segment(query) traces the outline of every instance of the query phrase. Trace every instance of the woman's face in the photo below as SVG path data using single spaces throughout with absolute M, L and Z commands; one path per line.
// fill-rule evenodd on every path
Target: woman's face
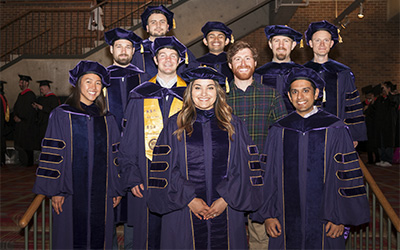
M 192 93 L 192 99 L 195 105 L 198 109 L 204 110 L 208 110 L 213 108 L 217 97 L 217 91 L 216 86 L 214 81 L 210 79 L 198 79 L 193 82 Z
M 80 93 L 81 91 L 80 97 L 80 101 L 86 105 L 91 105 L 101 93 L 102 86 L 101 77 L 96 74 L 90 73 L 82 76 L 80 86 Z

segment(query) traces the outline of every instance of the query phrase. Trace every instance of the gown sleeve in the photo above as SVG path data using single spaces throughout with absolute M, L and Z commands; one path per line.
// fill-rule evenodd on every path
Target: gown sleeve
M 177 210 L 184 208 L 196 197 L 195 192 L 195 186 L 189 181 L 185 175 L 186 169 L 184 138 L 180 142 L 173 133 L 176 129 L 176 119 L 169 119 L 167 125 L 161 132 L 156 145 L 153 151 L 153 160 L 149 169 L 148 188 L 148 198 L 147 203 L 151 211 L 161 214 L 165 214 Z
M 50 114 L 48 126 L 45 136 L 42 142 L 42 151 L 39 158 L 39 165 L 36 172 L 36 180 L 34 185 L 33 192 L 37 194 L 42 194 L 50 197 L 55 196 L 65 196 L 72 195 L 73 191 L 72 187 L 71 146 L 70 121 L 67 113 L 63 112 L 61 108 L 57 108 Z
M 350 134 L 347 128 L 343 127 L 329 129 L 327 151 L 327 164 L 326 179 L 322 211 L 322 220 L 330 221 L 335 224 L 354 225 L 360 225 L 369 221 L 369 206 L 365 188 L 363 174 L 358 161 L 358 155 L 353 146 Z

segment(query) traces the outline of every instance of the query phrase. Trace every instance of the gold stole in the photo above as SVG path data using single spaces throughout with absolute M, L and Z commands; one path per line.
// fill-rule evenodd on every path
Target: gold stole
M 146 156 L 150 161 L 152 160 L 153 150 L 157 140 L 160 133 L 163 128 L 163 116 L 160 108 L 158 99 L 150 98 L 144 100 L 144 126 L 145 144 L 145 148 Z M 168 117 L 172 116 L 181 110 L 183 103 L 182 101 L 174 97 L 170 108 Z M 182 80 L 178 75 L 177 83 L 177 87 L 185 87 L 187 86 L 184 80 Z M 148 81 L 156 83 L 156 79 L 157 75 Z

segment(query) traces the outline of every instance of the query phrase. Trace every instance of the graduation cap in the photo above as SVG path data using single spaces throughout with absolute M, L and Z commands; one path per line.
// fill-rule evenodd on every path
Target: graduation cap
M 78 83 L 79 78 L 84 75 L 86 74 L 90 74 L 91 73 L 99 75 L 104 86 L 108 87 L 110 84 L 110 77 L 108 72 L 105 67 L 100 64 L 100 63 L 92 61 L 80 61 L 75 67 L 75 68 L 69 71 L 69 82 L 75 87 Z
M 202 28 L 201 30 L 203 34 L 204 38 L 206 38 L 207 34 L 212 31 L 219 31 L 225 34 L 226 38 L 228 38 L 232 44 L 234 41 L 234 39 L 232 34 L 232 30 L 225 25 L 224 23 L 220 22 L 207 22 Z
M 20 78 L 20 80 L 27 81 L 28 82 L 32 80 L 32 78 L 30 76 L 18 74 L 18 75 Z
M 229 87 L 226 76 L 220 73 L 213 68 L 205 66 L 198 66 L 200 67 L 189 69 L 187 70 L 182 73 L 182 79 L 186 81 L 187 82 L 191 82 L 198 79 L 210 79 L 216 81 L 221 85 L 226 87 L 226 91 L 228 94 L 229 90 Z
M 175 49 L 178 53 L 181 59 L 179 62 L 180 64 L 184 59 L 186 64 L 188 64 L 188 61 L 187 50 L 186 46 L 181 43 L 175 36 L 168 36 L 166 37 L 159 37 L 155 39 L 152 45 L 151 49 L 154 56 L 155 56 L 158 51 L 163 48 L 168 48 Z
M 300 42 L 302 38 L 302 34 L 291 28 L 287 26 L 283 25 L 269 25 L 271 26 L 267 26 L 264 31 L 268 40 L 275 36 L 279 36 L 278 35 L 282 36 L 286 36 L 290 38 L 297 43 L 299 43 Z
M 8 82 L 1 80 L 0 81 L 0 89 L 3 90 L 4 88 L 4 86 L 2 86 Z
M 339 37 L 338 28 L 334 25 L 330 23 L 325 20 L 317 22 L 312 22 L 309 26 L 305 33 L 306 44 L 309 45 L 309 41 L 312 40 L 312 37 L 315 32 L 322 30 L 329 32 L 331 35 L 332 40 L 334 41 L 334 45 L 332 47 L 336 45 L 339 41 L 340 38 Z
M 286 91 L 289 91 L 291 83 L 297 80 L 301 80 L 301 79 L 309 81 L 313 83 L 319 90 L 319 96 L 317 97 L 322 97 L 324 92 L 325 85 L 325 81 L 319 76 L 317 72 L 310 68 L 302 67 L 300 68 L 293 68 L 289 74 L 287 75 L 286 82 L 287 86 L 286 87 Z
M 373 88 L 373 86 L 372 85 L 368 85 L 364 87 L 361 89 L 361 90 L 363 94 L 367 94 L 372 92 Z
M 50 88 L 50 83 L 52 83 L 52 81 L 46 80 L 41 80 L 37 81 L 39 84 L 39 86 L 49 86 Z
M 142 26 L 145 31 L 148 23 L 148 19 L 153 12 L 156 11 L 156 12 L 159 11 L 166 16 L 167 21 L 169 26 L 168 31 L 172 29 L 175 29 L 174 13 L 172 12 L 162 5 L 158 6 L 151 6 L 147 7 L 145 11 L 143 12 L 141 16 L 142 22 Z
M 106 43 L 112 46 L 116 40 L 123 39 L 129 40 L 135 47 L 142 41 L 142 38 L 141 38 L 132 31 L 123 29 L 121 28 L 115 28 L 113 29 L 108 31 L 104 33 Z

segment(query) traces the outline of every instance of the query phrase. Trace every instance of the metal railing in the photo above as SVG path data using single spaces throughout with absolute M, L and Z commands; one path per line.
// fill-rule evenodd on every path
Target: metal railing
M 357 227 L 351 229 L 348 240 L 347 239 L 346 249 L 381 249 L 379 250 L 388 249 L 395 249 L 400 250 L 400 221 L 399 217 L 394 210 L 366 167 L 363 162 L 359 159 L 360 166 L 364 175 L 366 184 L 367 196 L 370 202 L 371 212 L 370 222 L 368 225 L 364 225 Z M 377 235 L 377 224 L 379 224 L 379 232 Z
M 346 243 L 346 249 L 393 249 L 400 250 L 400 221 L 399 217 L 395 212 L 390 204 L 361 160 L 359 159 L 360 166 L 364 174 L 368 196 L 370 201 L 371 215 L 371 219 L 369 224 L 351 228 L 349 236 Z M 51 249 L 52 244 L 51 240 L 52 222 L 52 208 L 50 199 L 45 199 L 44 195 L 37 195 L 19 222 L 19 226 L 25 230 L 25 249 L 29 249 L 29 225 L 33 216 L 32 229 L 33 227 L 33 247 L 37 250 L 37 246 L 40 242 L 43 249 Z M 38 219 L 38 211 L 40 212 L 41 218 L 41 232 L 39 234 Z M 48 200 L 48 210 L 46 213 L 46 200 Z M 38 236 L 41 235 L 41 240 L 38 240 Z M 377 224 L 379 224 L 379 228 L 377 230 Z M 41 206 L 41 210 L 37 209 Z
M 128 30 L 141 23 L 140 16 L 148 5 L 157 5 L 161 4 L 168 5 L 173 1 L 169 0 L 160 0 L 156 1 L 150 0 L 105 0 L 94 6 L 83 7 L 78 5 L 74 7 L 56 7 L 58 8 L 35 7 L 12 20 L 6 23 L 0 27 L 0 36 L 8 39 L 1 39 L 0 50 L 0 59 L 3 66 L 24 55 L 33 56 L 56 56 L 63 57 L 73 55 L 82 55 L 88 53 L 96 47 L 101 45 L 104 37 L 104 31 L 117 27 L 122 27 Z M 103 24 L 91 23 L 92 18 L 98 20 L 101 18 Z M 55 0 L 54 4 L 58 4 Z M 104 25 L 104 29 L 100 28 Z

